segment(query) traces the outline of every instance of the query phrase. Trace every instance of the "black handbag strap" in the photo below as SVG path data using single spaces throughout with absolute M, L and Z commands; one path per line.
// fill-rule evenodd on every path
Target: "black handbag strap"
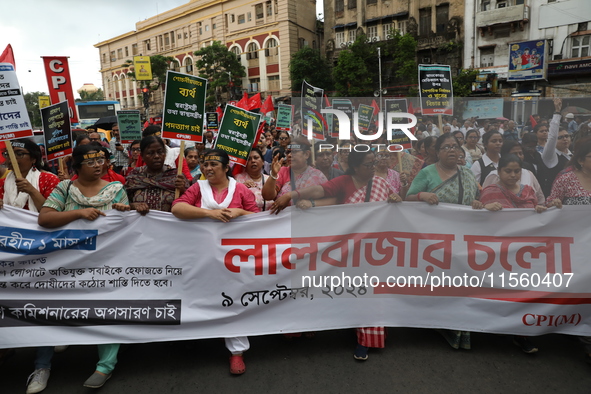
M 365 202 L 369 202 L 370 200 L 372 188 L 373 181 L 373 177 L 369 182 L 367 186 L 366 194 L 365 198 Z

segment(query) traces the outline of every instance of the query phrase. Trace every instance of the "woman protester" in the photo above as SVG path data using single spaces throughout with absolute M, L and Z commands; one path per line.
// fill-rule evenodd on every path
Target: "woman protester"
M 273 201 L 265 201 L 262 196 L 262 192 L 265 182 L 267 182 L 269 176 L 263 173 L 264 162 L 262 158 L 263 157 L 262 153 L 258 148 L 254 148 L 250 152 L 245 171 L 240 173 L 235 176 L 236 181 L 245 185 L 255 196 L 257 206 L 260 211 L 264 211 L 273 204 Z
M 189 188 L 179 199 L 175 200 L 172 209 L 172 214 L 181 219 L 197 219 L 208 218 L 226 223 L 240 216 L 259 212 L 254 195 L 248 188 L 231 177 L 230 161 L 226 152 L 216 149 L 212 149 L 204 151 L 204 159 L 203 170 L 206 180 L 200 180 Z M 231 353 L 230 362 L 230 373 L 237 375 L 245 373 L 245 365 L 243 359 L 243 352 L 249 349 L 249 342 L 247 337 L 237 337 L 233 338 L 225 338 L 226 346 Z
M 473 162 L 477 161 L 477 160 L 481 159 L 484 152 L 484 149 L 478 142 L 481 137 L 479 131 L 475 129 L 471 129 L 466 132 L 465 143 L 463 147 L 465 151 L 466 151 L 471 155 Z
M 0 183 L 0 209 L 3 204 L 35 212 L 39 212 L 47 198 L 59 182 L 59 178 L 51 172 L 45 171 L 45 167 L 43 162 L 40 148 L 36 143 L 29 139 L 19 139 L 11 142 L 20 172 L 22 177 L 17 178 L 14 169 L 14 165 L 10 159 L 8 151 L 4 151 L 2 154 L 6 161 L 7 168 L 13 171 L 8 172 L 3 183 Z
M 118 182 L 108 182 L 100 178 L 105 160 L 100 148 L 91 144 L 77 146 L 74 150 L 72 156 L 72 165 L 78 176 L 76 180 L 67 180 L 60 182 L 44 203 L 38 218 L 38 224 L 43 227 L 52 228 L 64 226 L 78 219 L 93 221 L 100 216 L 106 216 L 104 211 L 114 209 L 121 211 L 129 211 L 128 200 L 122 184 Z M 100 388 L 110 378 L 116 364 L 120 344 L 104 344 L 98 346 L 99 360 L 95 371 L 84 383 L 84 387 L 93 388 Z M 31 376 L 27 392 L 32 393 L 40 392 L 46 387 L 51 367 L 51 361 L 54 351 L 54 347 L 42 347 L 38 349 L 35 365 L 35 370 Z
M 297 206 L 302 209 L 307 209 L 315 206 L 314 201 L 328 197 L 335 199 L 337 204 L 351 204 L 380 201 L 401 202 L 402 198 L 393 190 L 387 181 L 375 174 L 376 156 L 372 151 L 362 152 L 353 151 L 348 156 L 348 170 L 346 174 L 324 183 L 288 193 L 291 198 L 297 201 Z M 369 348 L 385 348 L 386 331 L 384 327 L 365 327 L 357 329 L 357 337 L 358 343 L 354 354 L 354 358 L 361 361 L 367 360 Z
M 189 186 L 189 182 L 184 175 L 177 175 L 177 169 L 164 164 L 166 155 L 166 150 L 164 142 L 161 138 L 153 135 L 142 138 L 140 145 L 141 157 L 144 165 L 133 170 L 127 177 L 125 188 L 130 202 L 131 209 L 135 210 L 144 216 L 150 209 L 167 212 L 171 212 L 172 205 L 175 197 L 175 191 L 177 187 L 182 195 Z
M 503 143 L 503 136 L 497 131 L 489 131 L 482 136 L 483 143 L 486 153 L 478 160 L 473 163 L 471 170 L 475 178 L 480 185 L 482 185 L 489 173 L 497 169 L 498 162 L 500 157 L 500 153 Z
M 288 132 L 286 131 L 280 131 L 277 135 L 277 140 L 279 144 L 278 146 L 282 148 L 284 150 L 286 150 L 288 146 L 291 142 L 291 138 Z
M 385 179 L 392 191 L 400 195 L 403 200 L 406 196 L 409 186 L 407 179 L 407 175 L 404 173 L 400 174 L 396 171 L 390 168 L 389 169 L 390 160 L 390 156 L 394 154 L 389 152 L 381 152 L 377 154 L 377 158 L 375 170 L 375 175 Z
M 141 151 L 140 146 L 141 141 L 139 140 L 135 140 L 130 144 L 129 149 L 129 162 L 127 167 L 123 174 L 124 177 L 126 177 L 130 174 L 132 170 L 136 168 L 137 166 L 138 159 Z
M 197 150 L 193 147 L 185 148 L 184 154 L 185 160 L 190 171 L 192 179 L 196 177 L 200 177 L 201 173 L 199 159 L 199 154 Z
M 351 143 L 348 141 L 343 141 L 339 144 L 339 148 L 337 149 L 337 153 L 335 162 L 333 163 L 333 167 L 345 173 L 347 172 L 348 168 L 348 155 L 350 154 L 352 147 Z
M 533 172 L 536 169 L 529 163 L 524 161 L 524 155 L 522 146 L 518 141 L 512 140 L 503 141 L 503 145 L 501 151 L 501 158 L 506 155 L 516 155 L 521 161 L 521 165 L 522 169 L 521 174 L 520 184 L 527 185 L 531 187 L 534 191 L 539 204 L 544 205 L 546 200 L 541 187 Z M 494 169 L 486 178 L 482 186 L 483 189 L 492 184 L 498 183 L 499 179 L 498 171 Z
M 315 160 L 314 167 L 322 172 L 329 181 L 339 176 L 344 175 L 344 171 L 342 171 L 337 168 L 333 167 L 333 163 L 334 155 L 332 149 L 322 149 L 322 144 L 316 144 L 315 149 Z
M 428 166 L 437 162 L 437 152 L 435 148 L 435 144 L 438 138 L 433 136 L 429 136 L 424 139 L 423 145 L 423 149 L 425 153 L 424 158 L 423 168 Z
M 270 176 L 264 186 L 262 191 L 262 195 L 265 200 L 275 200 L 271 207 L 271 213 L 278 213 L 286 207 L 291 204 L 291 197 L 290 192 L 315 185 L 319 185 L 327 181 L 326 177 L 321 171 L 310 166 L 310 153 L 311 146 L 308 140 L 304 136 L 300 136 L 295 139 L 294 144 L 290 144 L 286 152 L 286 158 L 280 160 L 278 157 L 274 157 Z M 328 205 L 330 201 L 318 201 L 318 205 Z M 281 167 L 285 161 L 288 167 Z
M 406 201 L 424 201 L 431 205 L 441 202 L 445 203 L 465 205 L 472 205 L 477 198 L 478 192 L 478 185 L 471 171 L 465 167 L 457 165 L 458 152 L 463 152 L 455 137 L 449 134 L 445 134 L 437 138 L 435 145 L 435 150 L 438 156 L 438 162 L 422 169 L 413 181 L 407 194 Z M 441 333 L 451 346 L 456 349 L 470 349 L 470 333 L 465 331 L 442 330 Z

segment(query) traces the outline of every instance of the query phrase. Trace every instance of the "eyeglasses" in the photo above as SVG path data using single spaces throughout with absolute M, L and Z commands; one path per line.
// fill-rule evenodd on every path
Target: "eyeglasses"
M 100 141 L 100 138 L 90 138 L 88 139 L 92 142 L 96 141 Z
M 569 135 L 561 135 L 563 136 L 558 136 L 558 139 L 561 140 L 565 139 L 569 139 L 572 137 Z
M 479 139 L 479 136 L 473 135 L 469 136 L 468 135 L 467 139 Z
M 131 150 L 134 152 L 141 152 L 141 149 L 139 148 L 132 148 Z
M 376 166 L 377 164 L 377 162 L 375 161 L 368 163 L 362 163 L 361 165 L 367 168 L 371 168 Z
M 280 137 L 279 140 L 288 140 L 291 138 L 287 137 Z
M 22 158 L 26 155 L 30 155 L 30 152 L 16 151 L 14 153 L 17 159 L 21 159 Z M 5 158 L 9 158 L 9 154 L 8 151 L 4 151 L 3 153 L 2 151 L 2 156 Z
M 165 154 L 164 150 L 160 150 L 156 151 L 148 151 L 144 154 L 147 156 L 152 157 L 157 155 L 160 156 L 164 156 Z
M 444 151 L 445 152 L 459 150 L 460 148 L 459 146 L 455 145 L 448 145 L 440 147 L 440 151 Z
M 101 166 L 104 165 L 105 161 L 105 159 L 104 158 L 100 158 L 98 159 L 91 159 L 83 161 L 82 160 L 82 164 L 84 164 L 88 166 L 89 167 L 93 167 L 97 165 Z

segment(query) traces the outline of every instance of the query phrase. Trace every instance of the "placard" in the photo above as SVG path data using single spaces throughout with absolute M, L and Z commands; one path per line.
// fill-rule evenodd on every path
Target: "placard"
M 453 90 L 450 66 L 444 65 L 421 65 L 419 67 L 419 90 L 421 101 L 422 115 L 453 115 Z
M 294 107 L 293 105 L 287 105 L 280 104 L 278 107 L 276 125 L 276 131 L 285 131 L 290 132 L 292 127 Z
M 73 149 L 72 136 L 70 121 L 68 114 L 69 107 L 66 101 L 40 109 L 43 127 L 43 131 L 47 158 L 49 160 L 54 160 L 71 154 Z
M 258 113 L 247 111 L 241 108 L 230 105 L 226 105 L 218 135 L 216 139 L 214 148 L 220 149 L 226 152 L 230 157 L 231 162 L 244 166 L 246 166 L 248 156 L 256 138 L 258 128 L 262 115 Z
M 9 63 L 0 63 L 0 140 L 9 140 L 29 137 L 33 136 L 32 128 L 24 99 L 21 93 L 15 70 L 13 65 Z
M 121 110 L 116 112 L 120 133 L 120 137 L 121 143 L 131 143 L 134 141 L 142 139 L 142 126 L 140 112 L 139 110 Z

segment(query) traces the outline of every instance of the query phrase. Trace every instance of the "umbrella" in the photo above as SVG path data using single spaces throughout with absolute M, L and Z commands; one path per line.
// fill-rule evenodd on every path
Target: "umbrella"
M 111 130 L 114 123 L 117 123 L 117 116 L 108 116 L 104 117 L 101 117 L 94 125 L 94 127 L 100 128 L 106 130 Z
M 511 120 L 510 119 L 503 117 L 497 117 L 496 120 L 500 120 L 505 121 Z
M 564 116 L 569 113 L 571 113 L 575 115 L 589 115 L 591 114 L 591 110 L 576 106 L 568 106 L 561 111 L 562 116 Z

